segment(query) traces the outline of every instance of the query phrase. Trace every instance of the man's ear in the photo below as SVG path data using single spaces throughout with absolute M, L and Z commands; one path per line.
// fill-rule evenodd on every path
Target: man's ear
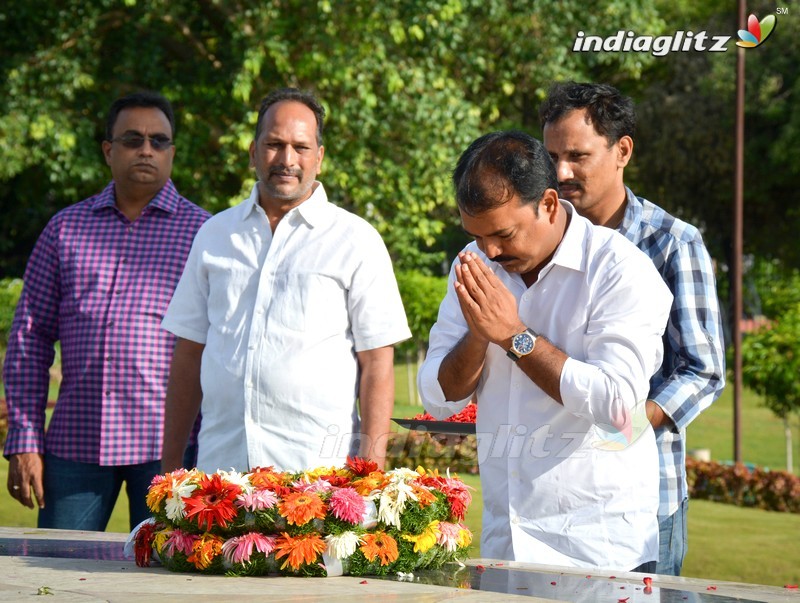
M 555 189 L 549 188 L 545 190 L 545 191 L 539 203 L 539 212 L 545 212 L 550 222 L 554 222 L 561 208 L 558 193 Z
M 629 136 L 625 135 L 620 138 L 616 143 L 618 156 L 617 159 L 619 168 L 625 168 L 630 160 L 631 159 L 634 145 L 633 139 Z
M 105 158 L 106 164 L 110 166 L 110 152 L 113 144 L 109 141 L 104 140 L 101 146 L 104 157 Z
M 254 140 L 250 142 L 249 153 L 249 167 L 254 169 L 255 165 L 255 159 L 254 161 L 255 149 L 256 141 Z

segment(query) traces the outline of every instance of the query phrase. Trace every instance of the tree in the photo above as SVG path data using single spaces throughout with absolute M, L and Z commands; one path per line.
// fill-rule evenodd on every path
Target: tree
M 788 472 L 793 472 L 792 439 L 790 425 L 790 417 L 800 413 L 800 343 L 800 303 L 796 303 L 777 318 L 771 324 L 744 338 L 742 346 L 743 368 L 742 376 L 744 384 L 763 396 L 766 406 L 784 421 L 786 438 L 787 468 Z
M 573 53 L 570 46 L 578 30 L 604 35 L 616 32 L 617 23 L 659 34 L 664 24 L 651 4 L 638 0 L 602 0 L 589 7 L 580 1 L 509 3 L 498 0 L 408 0 L 402 2 L 273 0 L 217 2 L 210 0 L 33 0 L 4 7 L 0 24 L 0 72 L 6 93 L 0 100 L 0 209 L 11 225 L 10 236 L 0 241 L 0 274 L 19 276 L 36 237 L 53 212 L 100 189 L 108 177 L 99 149 L 105 111 L 115 96 L 140 88 L 158 89 L 174 102 L 178 115 L 177 148 L 174 179 L 181 192 L 214 212 L 240 200 L 252 182 L 247 156 L 260 97 L 277 86 L 292 85 L 316 91 L 329 111 L 323 179 L 333 201 L 369 219 L 383 235 L 397 266 L 437 273 L 456 245 L 457 215 L 451 199 L 449 175 L 458 154 L 486 128 L 519 127 L 535 130 L 536 107 L 552 79 L 606 77 L 618 82 L 637 78 L 653 57 L 619 53 Z

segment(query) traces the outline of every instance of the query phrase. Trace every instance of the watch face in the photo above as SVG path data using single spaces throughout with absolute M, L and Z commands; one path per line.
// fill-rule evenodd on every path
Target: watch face
M 518 354 L 523 355 L 529 354 L 533 350 L 534 344 L 534 339 L 529 333 L 525 332 L 519 334 L 514 337 L 512 345 Z

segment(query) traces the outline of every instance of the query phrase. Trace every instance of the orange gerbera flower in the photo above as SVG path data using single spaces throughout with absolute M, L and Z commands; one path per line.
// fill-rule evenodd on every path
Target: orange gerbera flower
M 418 483 L 413 482 L 410 484 L 414 494 L 417 498 L 420 507 L 424 508 L 435 502 L 436 498 L 434 494 L 430 490 Z
M 361 496 L 369 496 L 371 492 L 382 487 L 386 481 L 384 473 L 381 471 L 375 471 L 364 477 L 354 481 L 352 486 Z
M 161 504 L 166 497 L 170 495 L 173 483 L 173 479 L 169 476 L 157 475 L 153 479 L 146 495 L 146 503 L 149 509 L 153 512 L 157 512 Z
M 359 547 L 367 559 L 370 563 L 379 557 L 382 567 L 393 562 L 398 558 L 399 554 L 396 540 L 388 534 L 384 532 L 366 533 L 362 538 L 363 544 Z
M 287 557 L 280 569 L 284 569 L 288 566 L 296 571 L 304 564 L 309 564 L 315 562 L 318 556 L 326 550 L 326 542 L 316 533 L 302 535 L 294 537 L 284 532 L 277 540 L 274 550 L 276 560 Z
M 290 492 L 286 485 L 286 474 L 277 472 L 270 466 L 265 468 L 261 467 L 254 468 L 249 475 L 250 483 L 258 489 L 266 489 L 274 492 L 280 496 L 284 496 Z
M 192 549 L 192 553 L 187 559 L 187 561 L 194 564 L 197 569 L 203 570 L 210 566 L 214 559 L 221 554 L 224 539 L 218 536 L 209 533 L 205 533 L 194 542 Z
M 318 494 L 314 492 L 307 491 L 305 492 L 293 492 L 287 495 L 279 504 L 279 511 L 289 524 L 300 526 L 304 525 L 309 521 L 315 518 L 320 519 L 325 519 L 327 509 L 325 504 Z

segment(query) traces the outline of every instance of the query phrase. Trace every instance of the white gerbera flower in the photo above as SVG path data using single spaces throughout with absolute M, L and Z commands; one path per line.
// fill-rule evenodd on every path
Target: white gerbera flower
M 185 504 L 182 498 L 190 496 L 193 491 L 197 488 L 197 484 L 190 481 L 191 475 L 187 474 L 183 480 L 176 481 L 173 487 L 170 495 L 165 502 L 165 511 L 167 516 L 171 521 L 178 522 L 185 517 Z
M 338 535 L 330 535 L 325 538 L 326 546 L 326 554 L 336 559 L 344 559 L 351 556 L 356 550 L 359 545 L 362 541 L 359 535 L 352 531 L 348 531 Z
M 243 494 L 249 494 L 253 492 L 255 488 L 250 482 L 249 475 L 231 469 L 231 471 L 218 470 L 217 473 L 225 480 L 242 488 Z

